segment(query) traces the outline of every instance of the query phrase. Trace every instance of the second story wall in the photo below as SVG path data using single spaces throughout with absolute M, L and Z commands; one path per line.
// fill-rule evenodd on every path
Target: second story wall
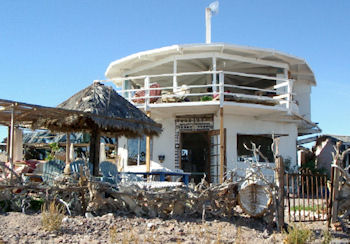
M 310 99 L 311 93 L 311 85 L 308 84 L 304 82 L 299 81 L 295 81 L 293 89 L 293 93 L 295 93 L 295 94 L 294 98 L 299 107 L 299 114 L 305 118 L 309 120 L 311 120 L 311 97 Z

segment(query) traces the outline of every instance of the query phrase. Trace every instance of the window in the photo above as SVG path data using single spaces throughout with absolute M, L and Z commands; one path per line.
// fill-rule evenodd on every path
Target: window
M 258 135 L 237 135 L 237 151 L 238 161 L 243 161 L 246 159 L 253 159 L 254 156 L 252 151 L 247 150 L 244 146 L 244 144 L 249 148 L 253 147 L 252 146 L 251 142 L 255 143 L 255 144 L 258 148 L 260 145 L 260 150 L 263 155 L 270 161 L 268 162 L 274 162 L 273 152 L 272 151 L 271 146 L 273 142 L 272 138 L 268 136 Z M 264 162 L 263 158 L 259 157 L 259 162 Z
M 145 164 L 146 160 L 146 136 L 142 136 L 144 137 L 136 138 L 132 138 L 128 139 L 128 165 L 141 165 Z M 150 150 L 152 153 L 152 140 L 151 143 L 151 150 Z

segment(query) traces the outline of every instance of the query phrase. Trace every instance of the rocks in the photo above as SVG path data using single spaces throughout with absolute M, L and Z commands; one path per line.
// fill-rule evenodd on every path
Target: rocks
M 86 212 L 85 215 L 86 218 L 93 218 L 94 217 L 90 212 Z
M 65 221 L 63 221 L 61 230 L 57 232 L 46 232 L 41 227 L 41 215 L 28 215 L 20 213 L 9 213 L 8 216 L 0 215 L 0 240 L 10 243 L 110 243 L 111 237 L 113 233 L 116 238 L 116 243 L 222 243 L 233 243 L 237 240 L 241 240 L 241 243 L 282 243 L 283 235 L 279 234 L 272 235 L 273 231 L 268 231 L 261 221 L 254 219 L 241 218 L 237 216 L 232 220 L 208 219 L 203 224 L 200 219 L 188 218 L 170 219 L 166 220 L 158 218 L 149 219 L 135 216 L 128 217 L 111 214 L 107 214 L 99 217 L 87 218 L 83 216 L 65 217 Z M 321 229 L 318 225 L 314 229 Z M 322 240 L 316 240 L 319 244 Z

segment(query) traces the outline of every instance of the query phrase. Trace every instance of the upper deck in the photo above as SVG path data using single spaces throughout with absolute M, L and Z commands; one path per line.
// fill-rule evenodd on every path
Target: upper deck
M 252 112 L 263 111 L 267 114 L 273 111 L 283 111 L 289 114 L 294 114 L 310 120 L 310 98 L 311 86 L 316 84 L 313 73 L 305 61 L 299 58 L 272 50 L 260 49 L 223 44 L 195 44 L 191 45 L 177 45 L 134 54 L 110 63 L 105 75 L 112 80 L 120 90 L 120 94 L 138 107 L 146 110 L 154 108 L 163 109 L 175 108 L 187 111 L 186 107 L 197 106 L 199 112 L 201 107 L 221 107 L 225 105 L 235 107 L 236 111 L 247 111 Z

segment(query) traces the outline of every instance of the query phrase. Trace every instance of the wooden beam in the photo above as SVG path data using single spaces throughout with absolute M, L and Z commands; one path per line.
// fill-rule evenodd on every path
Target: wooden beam
M 14 108 L 12 108 L 11 111 L 11 119 L 10 136 L 10 144 L 9 149 L 10 147 L 9 153 L 9 157 L 8 159 L 10 163 L 10 167 L 13 171 L 14 169 L 13 159 L 14 147 Z M 13 172 L 11 170 L 11 184 L 12 182 L 13 176 Z
M 277 227 L 278 231 L 282 232 L 284 224 L 284 165 L 282 157 L 278 156 L 275 160 L 275 164 L 276 168 L 275 174 L 276 183 L 278 187 L 277 195 L 278 197 L 278 201 L 277 208 L 278 214 L 276 224 L 277 222 Z
M 99 174 L 99 164 L 100 146 L 100 138 L 101 134 L 98 128 L 95 128 L 95 129 L 91 131 L 90 144 L 90 153 L 89 155 L 90 161 L 93 165 L 93 174 L 94 176 L 98 176 Z
M 219 182 L 222 183 L 223 183 L 224 179 L 224 168 L 225 152 L 224 148 L 225 144 L 224 135 L 224 116 L 223 107 L 220 107 L 220 177 Z
M 330 210 L 331 212 L 331 223 L 333 224 L 337 222 L 338 222 L 338 209 L 339 201 L 338 203 L 339 188 L 339 184 L 340 172 L 338 169 L 334 168 L 331 172 L 332 172 L 331 179 L 331 185 L 333 189 L 332 193 L 330 197 L 332 198 L 333 205 Z M 333 163 L 334 164 L 338 166 L 340 166 L 340 162 L 341 163 L 339 159 L 340 157 L 340 150 L 342 143 L 343 142 L 339 141 L 336 144 L 336 155 L 334 156 Z
M 66 133 L 66 164 L 69 164 L 70 162 L 70 157 L 69 159 L 70 153 L 70 133 Z
M 146 172 L 150 172 L 150 136 L 146 136 Z M 151 112 L 150 111 L 146 111 L 148 112 L 146 113 L 149 118 L 151 116 Z

